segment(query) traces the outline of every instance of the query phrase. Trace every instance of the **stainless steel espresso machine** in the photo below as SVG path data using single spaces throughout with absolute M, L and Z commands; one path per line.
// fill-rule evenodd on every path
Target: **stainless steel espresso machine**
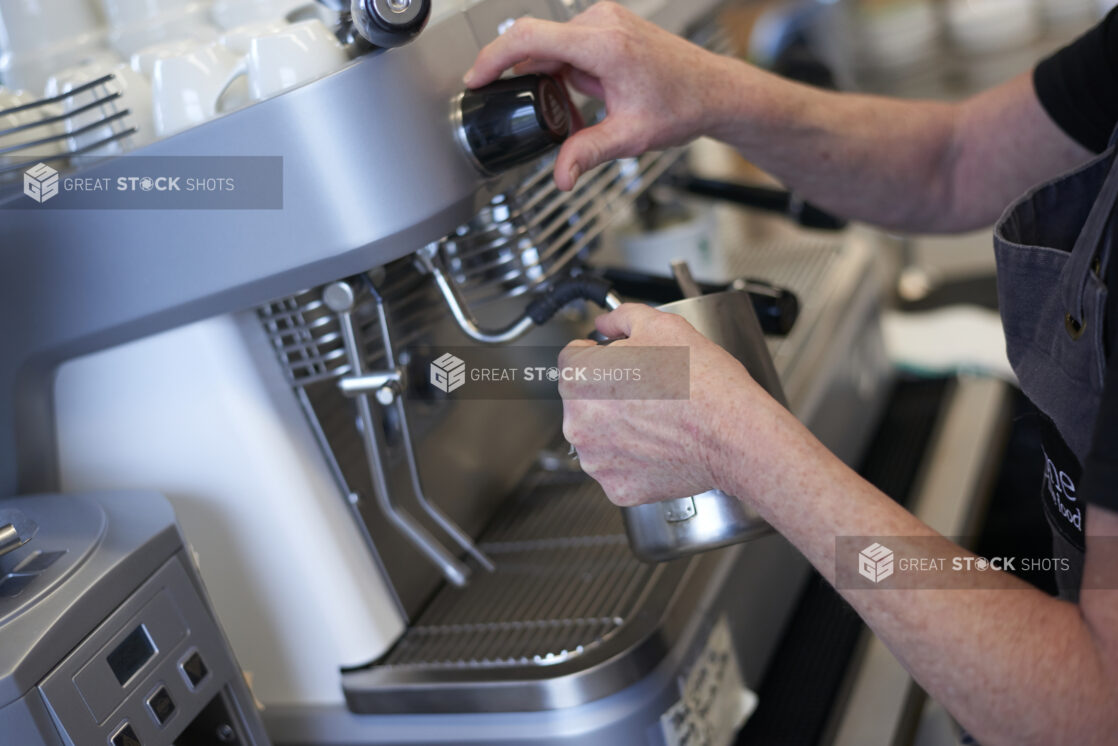
M 688 150 L 659 152 L 603 165 L 561 194 L 550 179 L 554 146 L 569 125 L 566 98 L 546 77 L 507 83 L 465 94 L 460 80 L 481 47 L 520 16 L 567 20 L 585 4 L 563 0 L 435 1 L 426 27 L 405 46 L 364 51 L 339 71 L 115 158 L 80 166 L 82 177 L 114 173 L 135 158 L 282 156 L 282 208 L 252 210 L 56 210 L 17 192 L 0 201 L 0 295 L 11 311 L 0 315 L 7 352 L 0 364 L 0 491 L 23 495 L 138 490 L 129 510 L 166 515 L 160 492 L 170 502 L 224 634 L 257 703 L 269 739 L 280 744 L 727 744 L 756 705 L 756 690 L 809 568 L 795 550 L 773 532 L 715 551 L 650 564 L 633 556 L 620 513 L 579 470 L 562 440 L 560 402 L 513 382 L 500 398 L 475 398 L 453 385 L 462 361 L 448 351 L 476 347 L 512 367 L 527 353 L 585 336 L 598 306 L 617 302 L 600 280 L 617 263 L 615 227 L 692 159 Z M 869 237 L 856 231 L 813 232 L 720 206 L 718 230 L 738 245 L 717 284 L 748 276 L 794 292 L 801 301 L 792 331 L 768 342 L 790 408 L 840 457 L 857 460 L 884 400 L 889 372 L 878 328 L 878 287 Z M 720 52 L 732 51 L 717 22 L 718 3 L 631 2 L 645 17 Z M 599 113 L 579 101 L 584 119 Z

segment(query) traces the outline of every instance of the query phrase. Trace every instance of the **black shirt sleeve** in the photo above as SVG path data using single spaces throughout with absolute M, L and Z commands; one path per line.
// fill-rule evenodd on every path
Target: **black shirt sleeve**
M 1033 74 L 1034 86 L 1041 104 L 1051 118 L 1065 133 L 1088 149 L 1097 152 L 1103 151 L 1118 120 L 1118 8 L 1115 8 L 1096 26 L 1072 43 L 1038 63 Z

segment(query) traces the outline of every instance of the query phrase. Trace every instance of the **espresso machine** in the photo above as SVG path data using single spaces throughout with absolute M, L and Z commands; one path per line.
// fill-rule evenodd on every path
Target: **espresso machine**
M 489 359 L 517 366 L 528 349 L 555 349 L 588 332 L 593 315 L 618 303 L 620 290 L 602 282 L 616 223 L 689 163 L 685 148 L 600 165 L 567 194 L 554 188 L 550 165 L 575 105 L 588 122 L 600 114 L 591 102 L 574 102 L 547 77 L 507 80 L 479 92 L 462 91 L 461 77 L 482 47 L 520 16 L 567 20 L 586 4 L 564 0 L 436 0 L 421 32 L 409 25 L 403 46 L 367 48 L 330 75 L 110 159 L 80 165 L 81 177 L 117 174 L 136 158 L 282 157 L 282 207 L 237 210 L 65 210 L 12 191 L 0 201 L 0 290 L 11 311 L 0 317 L 9 352 L 0 363 L 0 487 L 5 495 L 140 490 L 157 512 L 168 499 L 216 615 L 273 743 L 374 744 L 727 744 L 755 706 L 758 687 L 809 567 L 785 540 L 759 526 L 748 542 L 659 562 L 644 562 L 631 551 L 621 513 L 579 469 L 562 439 L 560 402 L 514 383 L 501 398 L 472 398 L 454 350 L 484 348 Z M 759 233 L 753 222 L 720 284 L 749 276 L 790 290 L 800 298 L 799 317 L 789 333 L 767 341 L 789 408 L 841 457 L 856 461 L 868 439 L 890 375 L 878 328 L 879 294 L 871 239 L 856 231 L 805 231 L 777 220 Z M 629 4 L 652 21 L 721 53 L 732 53 L 712 2 Z M 738 232 L 739 213 L 726 207 L 724 231 Z

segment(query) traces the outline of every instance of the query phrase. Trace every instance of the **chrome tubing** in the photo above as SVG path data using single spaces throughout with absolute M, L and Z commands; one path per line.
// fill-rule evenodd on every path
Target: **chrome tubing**
M 457 286 L 449 279 L 439 263 L 430 251 L 422 250 L 416 253 L 421 267 L 433 277 L 450 310 L 452 315 L 460 329 L 471 339 L 480 343 L 491 345 L 506 344 L 522 337 L 533 327 L 534 323 L 527 315 L 523 316 L 504 328 L 497 330 L 486 330 L 481 328 L 472 313 L 467 308 L 466 303 Z
M 436 505 L 428 500 L 422 485 L 405 405 L 399 391 L 388 389 L 396 394 L 391 403 L 396 409 L 408 468 L 415 499 L 428 515 L 487 571 L 491 572 L 495 570 L 495 565 L 475 544 L 471 538 Z M 370 286 L 377 307 L 379 324 L 385 353 L 385 361 L 389 370 L 395 370 L 397 366 L 387 318 L 386 307 L 380 294 Z M 385 402 L 378 397 L 378 401 Z
M 397 506 L 392 501 L 381 454 L 383 444 L 379 423 L 375 420 L 368 395 L 362 393 L 354 397 L 362 427 L 361 435 L 367 459 L 375 499 L 390 522 L 423 554 L 437 566 L 448 581 L 459 587 L 465 586 L 470 574 L 469 568 L 446 550 L 431 534 L 408 513 Z M 323 300 L 337 316 L 352 373 L 359 378 L 364 372 L 364 361 L 352 318 L 355 296 L 354 289 L 348 283 L 339 281 L 328 286 L 323 293 Z
M 522 337 L 537 324 L 527 311 L 521 316 L 502 329 L 490 330 L 481 328 L 473 314 L 469 311 L 466 302 L 457 286 L 448 276 L 435 256 L 431 246 L 417 252 L 417 260 L 421 268 L 433 277 L 458 326 L 469 338 L 482 344 L 497 345 L 510 343 Z M 608 310 L 614 310 L 623 302 L 614 292 L 605 294 L 603 306 Z

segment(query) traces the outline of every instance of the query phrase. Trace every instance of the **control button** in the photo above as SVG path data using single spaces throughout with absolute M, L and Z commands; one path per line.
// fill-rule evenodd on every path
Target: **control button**
M 143 746 L 131 724 L 125 722 L 125 724 L 117 730 L 111 738 L 111 743 L 115 746 Z
M 175 710 L 175 705 L 172 699 L 164 687 L 160 686 L 153 694 L 148 697 L 147 704 L 156 721 L 161 725 L 165 724 Z
M 204 680 L 208 674 L 208 669 L 204 663 L 199 653 L 196 650 L 180 663 L 180 667 L 187 679 L 192 689 L 197 687 Z

